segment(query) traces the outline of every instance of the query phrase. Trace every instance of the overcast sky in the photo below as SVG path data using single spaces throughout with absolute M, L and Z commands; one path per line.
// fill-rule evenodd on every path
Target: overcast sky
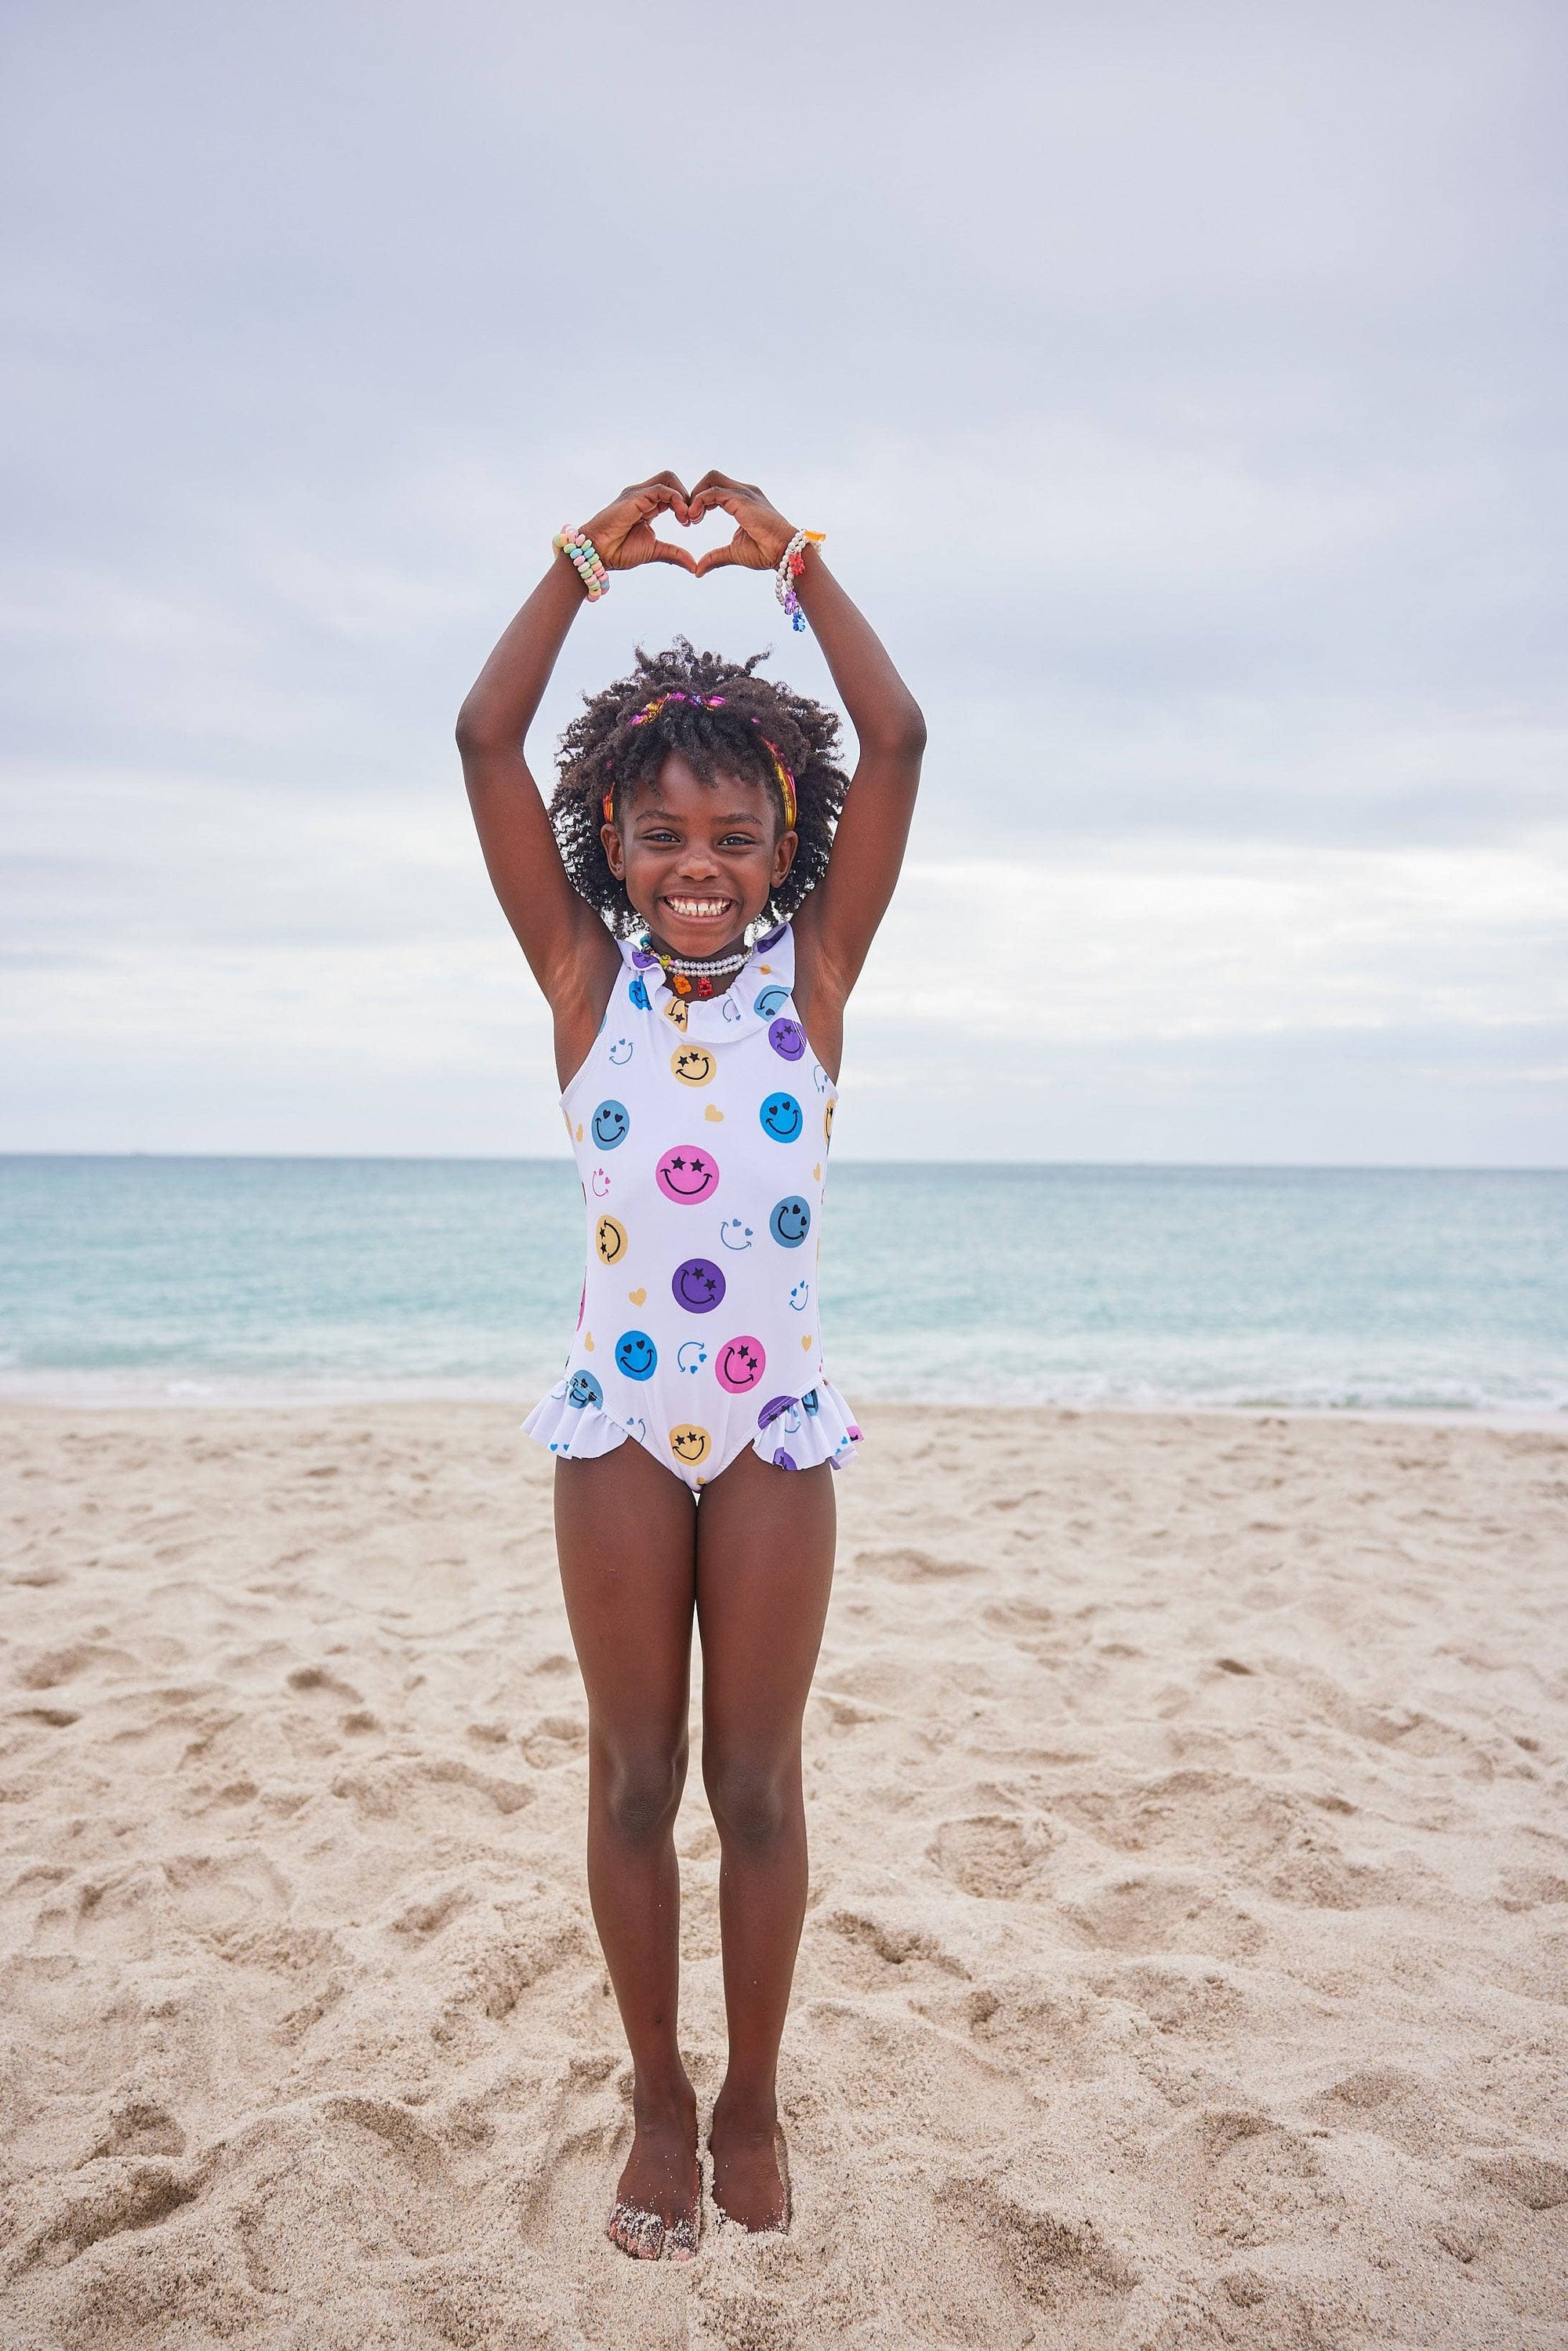
M 1565 1165 L 1568 1161 L 1568 723 L 1563 392 L 1567 16 L 1558 5 L 1331 4 L 625 5 L 12 4 L 0 63 L 5 187 L 5 988 L 0 1148 L 504 1153 L 560 1150 L 546 1018 L 483 878 L 451 743 L 455 709 L 491 642 L 544 568 L 549 531 L 658 465 L 747 475 L 827 544 L 927 709 L 932 744 L 907 879 L 851 1012 L 841 1146 L 862 1155 Z M 541 774 L 579 695 L 678 628 L 828 694 L 815 646 L 783 629 L 766 579 L 727 571 L 697 587 L 660 567 L 580 618 L 530 746 Z

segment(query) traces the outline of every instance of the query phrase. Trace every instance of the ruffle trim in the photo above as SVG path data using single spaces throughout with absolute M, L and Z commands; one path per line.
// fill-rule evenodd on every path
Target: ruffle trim
M 568 1383 L 564 1378 L 535 1406 L 522 1424 L 523 1431 L 559 1458 L 583 1459 L 600 1458 L 617 1448 L 632 1433 L 601 1407 L 573 1405 L 568 1399 Z
M 783 1468 L 804 1469 L 827 1462 L 837 1469 L 851 1460 L 862 1437 L 845 1400 L 831 1381 L 821 1378 L 804 1396 L 774 1398 L 760 1407 L 769 1417 L 751 1441 L 753 1450 L 765 1461 Z M 559 1458 L 576 1459 L 599 1458 L 617 1448 L 630 1435 L 646 1444 L 645 1426 L 629 1426 L 595 1405 L 575 1405 L 569 1401 L 569 1382 L 563 1379 L 533 1408 L 521 1426 L 525 1433 Z M 672 1474 L 681 1474 L 672 1462 Z
M 803 1469 L 827 1462 L 836 1468 L 847 1465 L 862 1438 L 846 1401 L 831 1382 L 820 1376 L 815 1386 L 800 1398 L 773 1398 L 769 1420 L 752 1441 L 753 1450 L 763 1459 L 783 1468 Z

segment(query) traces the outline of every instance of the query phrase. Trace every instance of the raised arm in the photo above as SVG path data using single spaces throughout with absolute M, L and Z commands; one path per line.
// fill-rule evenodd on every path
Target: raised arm
M 485 859 L 499 903 L 555 1015 L 558 1059 L 568 1075 L 588 1048 L 619 958 L 601 918 L 575 892 L 565 872 L 543 800 L 525 758 L 525 738 L 586 591 L 567 555 L 557 553 L 550 568 L 503 634 L 462 705 L 456 730 L 465 778 Z M 624 491 L 584 526 L 608 570 L 623 571 L 651 560 L 671 561 L 695 573 L 690 554 L 654 537 L 653 517 L 667 509 L 685 524 L 687 496 L 674 474 L 664 472 Z
M 812 547 L 796 586 L 800 602 L 817 638 L 859 742 L 860 753 L 825 875 L 795 918 L 799 1002 L 814 1040 L 834 1049 L 844 1001 L 855 983 L 897 882 L 911 822 L 926 737 L 924 716 L 873 630 Z M 729 544 L 701 558 L 696 576 L 730 563 L 759 569 L 775 569 L 795 531 L 758 488 L 710 472 L 692 492 L 687 511 L 694 524 L 716 507 L 733 516 L 738 528 Z

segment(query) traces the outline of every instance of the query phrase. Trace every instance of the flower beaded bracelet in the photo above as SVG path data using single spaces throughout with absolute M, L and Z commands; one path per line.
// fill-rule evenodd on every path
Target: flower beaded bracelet
M 796 632 L 804 631 L 806 623 L 794 584 L 804 570 L 805 552 L 808 546 L 820 546 L 825 538 L 826 533 L 800 530 L 791 538 L 775 571 L 775 595 Z
M 564 527 L 551 538 L 552 549 L 568 556 L 584 586 L 589 601 L 596 601 L 608 592 L 609 583 L 608 574 L 596 549 L 585 531 Z

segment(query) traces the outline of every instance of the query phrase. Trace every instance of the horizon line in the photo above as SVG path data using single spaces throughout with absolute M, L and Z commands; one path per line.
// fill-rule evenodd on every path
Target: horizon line
M 1568 1175 L 1568 1165 L 1520 1163 L 1316 1161 L 1247 1159 L 1188 1160 L 1061 1158 L 997 1159 L 943 1159 L 847 1155 L 833 1164 L 839 1166 L 968 1170 L 1034 1169 L 1070 1172 L 1251 1173 L 1544 1176 Z M 106 1150 L 0 1149 L 0 1164 L 26 1162 L 201 1164 L 241 1165 L 575 1166 L 569 1154 L 441 1154 L 430 1153 Z

